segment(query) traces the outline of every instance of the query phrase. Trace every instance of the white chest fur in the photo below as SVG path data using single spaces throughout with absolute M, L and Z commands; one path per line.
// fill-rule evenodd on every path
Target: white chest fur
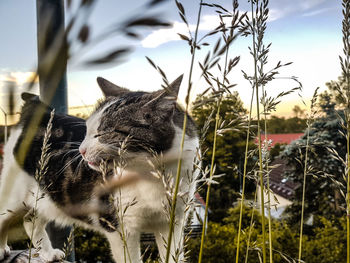
M 152 170 L 153 168 L 146 166 L 141 167 L 134 163 L 131 168 L 124 171 L 122 176 L 127 176 L 129 171 L 136 171 L 141 173 L 141 179 L 136 181 L 130 185 L 123 187 L 115 193 L 116 206 L 128 207 L 125 213 L 124 218 L 126 225 L 130 228 L 140 231 L 149 231 L 154 232 L 161 228 L 165 228 L 168 224 L 166 207 L 168 203 L 169 197 L 171 200 L 171 188 L 174 186 L 177 172 L 178 160 L 180 155 L 181 135 L 182 131 L 176 127 L 176 134 L 172 148 L 161 157 L 165 170 L 162 176 L 171 178 L 168 182 L 166 179 L 157 177 L 161 176 L 159 172 Z M 186 198 L 189 199 L 193 197 L 196 184 L 195 181 L 199 171 L 193 171 L 193 165 L 198 147 L 198 138 L 188 138 L 186 134 L 185 142 L 182 153 L 181 178 L 179 190 L 180 194 L 186 193 Z M 179 208 L 184 206 L 182 198 L 178 203 Z M 133 206 L 128 206 L 133 200 L 137 201 Z M 182 209 L 178 209 L 180 213 L 184 213 Z M 177 215 L 182 217 L 186 215 Z M 148 163 L 145 160 L 144 164 Z M 154 174 L 158 174 L 156 177 Z

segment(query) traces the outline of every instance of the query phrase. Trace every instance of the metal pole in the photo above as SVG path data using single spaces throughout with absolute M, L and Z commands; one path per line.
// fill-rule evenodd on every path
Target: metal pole
M 67 46 L 64 32 L 65 28 L 64 23 L 64 0 L 37 0 L 37 31 L 38 53 L 38 68 L 41 100 L 55 108 L 56 113 L 62 113 L 66 114 L 68 109 L 67 102 L 67 83 L 66 76 L 67 54 Z M 47 231 L 54 248 L 58 248 L 63 249 L 64 245 L 68 241 L 68 237 L 72 229 L 71 227 L 65 228 L 58 228 L 52 224 L 48 224 Z M 75 261 L 74 248 L 67 259 L 71 262 Z

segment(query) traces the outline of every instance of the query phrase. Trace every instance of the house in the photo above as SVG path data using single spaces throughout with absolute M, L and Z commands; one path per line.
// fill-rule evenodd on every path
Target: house
M 291 181 L 283 177 L 284 170 L 285 172 L 287 168 L 286 161 L 279 158 L 276 158 L 270 165 L 271 167 L 269 175 L 270 194 L 271 210 L 271 216 L 275 218 L 281 218 L 283 212 L 288 206 L 292 204 L 292 200 L 295 194 L 296 189 L 300 187 L 300 184 Z M 289 144 L 293 141 L 298 139 L 305 134 L 301 133 L 291 133 L 289 134 L 275 134 L 261 135 L 261 139 L 263 140 L 267 137 L 268 140 L 271 140 L 271 147 L 275 146 L 277 143 L 282 144 Z M 258 193 L 258 204 L 262 203 L 261 202 L 260 187 L 258 184 L 257 189 Z M 268 194 L 265 190 L 264 195 L 264 202 L 266 203 L 268 199 Z M 265 214 L 268 213 L 266 209 Z M 258 140 L 256 138 L 256 143 Z
M 295 190 L 301 185 L 293 182 L 283 177 L 283 173 L 287 168 L 285 160 L 279 159 L 275 159 L 271 164 L 272 168 L 269 175 L 270 194 L 271 210 L 271 216 L 275 218 L 281 218 L 282 214 L 287 207 L 293 203 L 291 201 L 295 194 Z M 258 184 L 257 189 L 258 193 L 258 203 L 261 203 L 260 187 Z M 268 199 L 268 195 L 266 191 L 264 193 L 264 202 L 266 203 Z M 267 211 L 264 212 L 267 214 Z

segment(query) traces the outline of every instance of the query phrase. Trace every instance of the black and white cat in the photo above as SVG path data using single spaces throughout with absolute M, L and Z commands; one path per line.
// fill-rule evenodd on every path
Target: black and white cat
M 49 140 L 50 146 L 50 155 L 47 172 L 39 182 L 35 178 L 44 135 L 50 116 L 51 109 L 40 101 L 38 97 L 30 94 L 21 94 L 25 102 L 19 124 L 12 132 L 4 151 L 4 165 L 1 176 L 0 193 L 0 260 L 4 258 L 9 251 L 7 244 L 7 233 L 8 227 L 14 217 L 28 217 L 37 201 L 34 194 L 39 188 L 41 197 L 37 204 L 37 218 L 33 227 L 33 223 L 24 219 L 24 227 L 29 237 L 33 233 L 32 245 L 41 247 L 39 254 L 49 262 L 64 257 L 62 250 L 53 249 L 45 230 L 46 222 L 53 221 L 61 225 L 75 224 L 104 233 L 109 242 L 115 262 L 128 262 L 137 263 L 142 262 L 140 251 L 140 232 L 154 232 L 161 259 L 164 259 L 169 228 L 169 223 L 163 207 L 167 202 L 167 190 L 162 180 L 154 175 L 154 153 L 160 154 L 165 173 L 175 176 L 177 168 L 177 157 L 180 151 L 184 113 L 177 107 L 176 98 L 182 79 L 182 75 L 172 83 L 168 91 L 160 90 L 152 93 L 142 92 L 133 92 L 117 86 L 102 78 L 98 78 L 98 83 L 106 98 L 96 109 L 86 122 L 82 119 L 66 115 L 55 114 L 52 121 L 52 133 Z M 180 191 L 186 199 L 192 198 L 195 188 L 194 178 L 198 175 L 198 171 L 192 171 L 199 144 L 194 122 L 189 117 L 186 132 L 181 173 L 184 177 L 180 184 Z M 130 174 L 138 174 L 140 179 L 121 187 L 113 197 L 109 194 L 97 195 L 95 188 L 105 182 L 100 170 L 101 161 L 109 167 L 120 160 L 120 144 L 126 140 L 125 163 L 122 174 L 117 176 L 126 177 Z M 183 238 L 183 226 L 186 219 L 184 199 L 179 199 L 176 212 L 176 221 L 171 251 L 174 256 L 177 246 L 181 246 Z M 72 214 L 67 207 L 90 205 L 92 203 L 101 205 L 101 211 L 88 214 Z M 34 135 L 32 143 L 26 147 L 33 120 L 41 110 L 44 114 Z M 120 219 L 117 214 L 118 208 L 127 208 L 123 217 L 124 242 L 121 238 Z M 110 179 L 115 177 L 115 169 L 109 169 L 105 177 Z M 126 240 L 128 254 L 124 252 L 125 245 Z M 171 256 L 169 262 L 175 262 Z M 184 256 L 180 255 L 180 263 Z

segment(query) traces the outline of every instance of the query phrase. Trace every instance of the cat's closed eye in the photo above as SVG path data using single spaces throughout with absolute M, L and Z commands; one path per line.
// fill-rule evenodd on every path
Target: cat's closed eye
M 124 131 L 117 128 L 115 128 L 113 132 L 114 132 L 127 136 L 131 135 L 130 134 L 130 132 Z

